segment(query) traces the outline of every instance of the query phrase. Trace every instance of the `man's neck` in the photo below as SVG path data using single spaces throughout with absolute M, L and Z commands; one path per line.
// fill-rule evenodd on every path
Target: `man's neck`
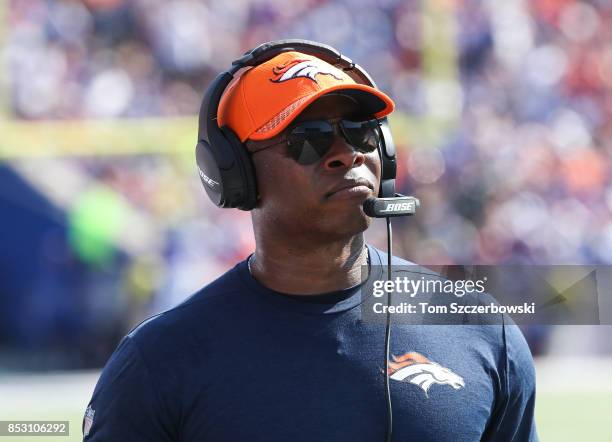
M 257 238 L 257 245 L 255 253 L 251 259 L 250 267 L 253 275 L 259 282 L 268 288 L 282 293 L 303 295 L 327 293 L 352 287 L 362 282 L 362 266 L 367 264 L 368 253 L 364 241 L 363 234 L 359 234 L 347 240 L 316 245 L 310 244 L 298 244 L 294 242 L 290 245 L 277 243 L 274 239 Z

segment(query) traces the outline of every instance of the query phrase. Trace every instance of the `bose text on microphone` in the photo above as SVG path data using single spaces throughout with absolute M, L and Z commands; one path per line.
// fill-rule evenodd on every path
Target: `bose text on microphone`
M 395 197 L 385 198 L 370 198 L 364 202 L 363 208 L 366 215 L 377 218 L 381 218 L 401 216 L 406 216 L 415 215 L 416 209 L 420 206 L 420 202 L 417 198 L 410 196 L 405 196 L 397 193 Z

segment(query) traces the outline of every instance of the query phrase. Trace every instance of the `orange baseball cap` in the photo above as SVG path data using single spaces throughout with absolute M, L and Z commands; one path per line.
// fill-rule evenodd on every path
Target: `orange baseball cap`
M 357 83 L 346 73 L 332 65 L 314 56 L 294 51 L 282 53 L 267 61 L 245 71 L 228 85 L 220 101 L 217 118 L 219 127 L 226 125 L 234 131 L 243 143 L 246 139 L 263 140 L 273 137 L 281 132 L 310 104 L 318 98 L 331 92 L 342 91 L 356 100 L 363 108 L 364 112 L 377 118 L 381 118 L 391 113 L 394 108 L 394 103 L 387 95 L 370 86 Z

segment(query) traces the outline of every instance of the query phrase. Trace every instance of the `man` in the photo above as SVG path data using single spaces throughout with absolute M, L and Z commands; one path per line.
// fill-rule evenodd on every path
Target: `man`
M 372 221 L 361 208 L 366 199 L 377 194 L 381 178 L 381 162 L 377 148 L 381 136 L 375 121 L 393 111 L 393 101 L 376 89 L 356 84 L 342 71 L 312 55 L 289 50 L 245 71 L 225 90 L 218 112 L 218 126 L 229 126 L 249 151 L 256 175 L 258 200 L 251 214 L 257 248 L 251 256 L 175 308 L 143 322 L 123 340 L 102 373 L 84 420 L 85 441 L 213 441 L 217 442 L 260 441 L 383 441 L 388 430 L 384 377 L 384 327 L 363 321 L 359 307 L 369 294 L 363 292 L 362 266 L 370 271 L 367 277 L 382 279 L 386 254 L 365 244 L 363 234 Z M 515 326 L 394 326 L 388 375 L 419 367 L 424 377 L 422 382 L 390 381 L 393 410 L 393 441 L 536 441 L 533 413 L 535 396 L 533 364 L 526 343 Z

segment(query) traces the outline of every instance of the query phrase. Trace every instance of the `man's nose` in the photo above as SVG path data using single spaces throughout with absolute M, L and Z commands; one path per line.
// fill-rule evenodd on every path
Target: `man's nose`
M 362 153 L 357 151 L 345 141 L 343 137 L 335 135 L 334 142 L 328 153 L 324 159 L 324 168 L 327 170 L 348 169 L 362 165 L 365 161 L 365 155 Z

